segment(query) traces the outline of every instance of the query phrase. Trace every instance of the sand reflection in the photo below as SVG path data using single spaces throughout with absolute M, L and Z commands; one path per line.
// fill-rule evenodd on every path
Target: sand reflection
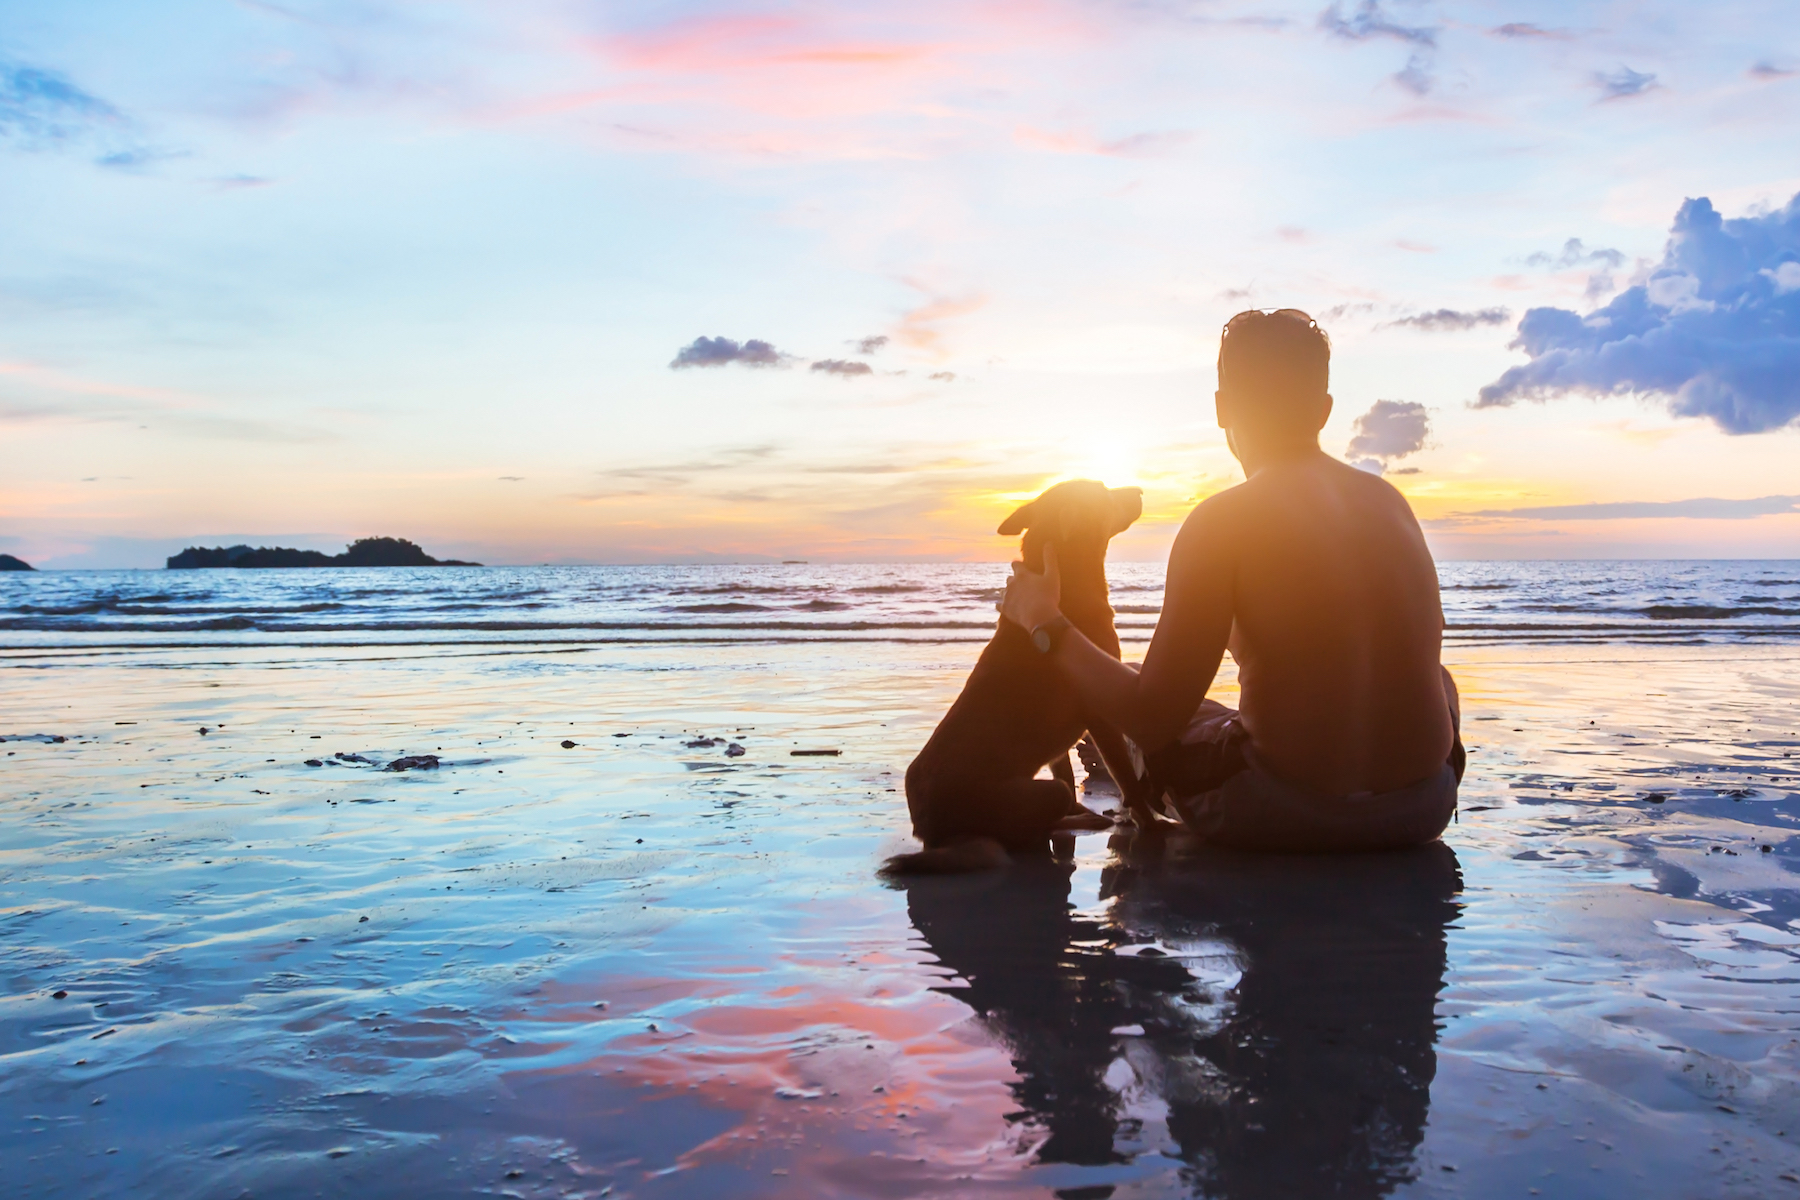
M 1035 1131 L 1037 1161 L 1093 1166 L 1131 1163 L 1146 1155 L 1180 1159 L 1182 1176 L 1198 1192 L 1217 1196 L 1382 1195 L 1412 1176 L 1428 1113 L 1438 1031 L 1435 1008 L 1446 970 L 1446 930 L 1459 914 L 1460 872 L 1454 852 L 1439 843 L 1415 852 L 1341 859 L 1253 857 L 1187 847 L 1120 851 L 1102 878 L 1102 907 L 1081 913 L 1070 906 L 1072 866 L 1046 859 L 982 878 L 920 879 L 907 886 L 909 916 L 936 956 L 961 978 L 945 992 L 971 1007 L 1008 1050 L 1018 1073 L 1010 1122 Z M 1105 1185 L 1072 1194 L 1110 1195 Z

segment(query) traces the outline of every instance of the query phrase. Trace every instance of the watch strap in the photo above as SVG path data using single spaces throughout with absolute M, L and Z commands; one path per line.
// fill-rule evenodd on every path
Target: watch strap
M 1059 614 L 1054 618 L 1035 627 L 1030 632 L 1031 642 L 1040 653 L 1049 654 L 1059 646 L 1063 635 L 1072 625 L 1066 615 Z

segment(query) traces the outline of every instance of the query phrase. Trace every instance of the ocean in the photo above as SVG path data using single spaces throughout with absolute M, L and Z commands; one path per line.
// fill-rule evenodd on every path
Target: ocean
M 329 644 L 847 642 L 986 642 L 1007 569 L 996 564 L 786 565 L 507 567 L 465 569 L 93 571 L 0 574 L 0 644 L 14 646 Z M 1647 642 L 1723 643 L 1791 640 L 1800 634 L 1800 561 L 1449 562 L 1439 566 L 1447 639 L 1451 644 Z M 1126 643 L 1147 641 L 1161 606 L 1162 570 L 1160 564 L 1114 563 L 1109 566 L 1118 629 Z
M 1767 1197 L 1800 1192 L 1800 562 L 1443 563 L 1447 662 L 1461 687 L 1470 757 L 1457 822 L 1424 852 L 1337 859 L 1240 856 L 1105 832 L 993 873 L 887 884 L 876 867 L 911 842 L 900 780 L 990 635 L 1004 565 L 759 565 L 0 574 L 0 1135 L 8 1195 L 24 1197 L 1061 1197 Z M 1161 599 L 1156 568 L 1115 563 L 1110 570 L 1127 657 L 1142 653 Z M 1229 661 L 1214 694 L 1236 695 Z

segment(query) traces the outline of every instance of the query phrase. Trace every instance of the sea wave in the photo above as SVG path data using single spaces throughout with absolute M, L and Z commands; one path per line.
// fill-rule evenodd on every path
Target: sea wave
M 717 641 L 984 640 L 991 635 L 1008 568 L 990 564 L 474 568 L 452 572 L 176 572 L 152 585 L 142 572 L 37 572 L 0 575 L 0 647 L 115 642 L 186 644 L 212 636 L 224 645 L 356 642 L 447 644 L 463 641 Z M 1453 642 L 1732 641 L 1800 639 L 1800 597 L 1779 590 L 1794 585 L 1795 564 L 1774 560 L 1742 563 L 1445 563 L 1439 572 L 1447 638 Z M 1150 635 L 1161 612 L 1163 569 L 1161 564 L 1115 563 L 1108 568 L 1120 636 L 1136 645 Z
M 1655 605 L 1645 609 L 1644 614 L 1653 620 L 1721 620 L 1753 615 L 1780 616 L 1800 616 L 1800 609 L 1763 606 L 1664 605 Z
M 665 611 L 697 613 L 742 613 L 771 611 L 770 606 L 741 602 L 726 602 L 724 603 L 677 605 L 665 606 Z

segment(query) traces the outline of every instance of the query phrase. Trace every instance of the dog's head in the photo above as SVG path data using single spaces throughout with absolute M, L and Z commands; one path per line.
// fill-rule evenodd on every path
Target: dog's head
M 1042 570 L 1044 544 L 1056 544 L 1059 563 L 1078 563 L 1087 558 L 1103 559 L 1108 541 L 1137 520 L 1142 513 L 1142 490 L 1136 487 L 1112 488 L 1093 480 L 1075 480 L 1056 484 L 1011 514 L 998 528 L 1000 535 L 1024 534 L 1020 553 L 1028 569 Z

